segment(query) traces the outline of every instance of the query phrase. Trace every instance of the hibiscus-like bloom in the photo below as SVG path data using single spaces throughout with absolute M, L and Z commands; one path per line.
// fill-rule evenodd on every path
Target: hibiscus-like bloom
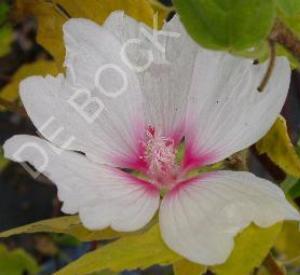
M 218 171 L 195 174 L 195 169 L 218 162 L 251 145 L 264 135 L 273 124 L 285 101 L 290 81 L 290 69 L 286 58 L 278 58 L 271 78 L 263 93 L 258 93 L 257 88 L 266 70 L 266 64 L 256 65 L 250 60 L 200 48 L 186 33 L 178 18 L 173 19 L 163 27 L 162 31 L 155 32 L 157 39 L 151 39 L 152 30 L 121 13 L 112 13 L 102 27 L 86 19 L 71 19 L 64 26 L 64 36 L 66 47 L 66 75 L 41 77 L 35 76 L 25 79 L 20 86 L 21 97 L 28 114 L 39 131 L 45 139 L 27 135 L 14 136 L 4 144 L 5 156 L 17 162 L 28 162 L 46 175 L 57 185 L 59 198 L 63 203 L 62 211 L 69 214 L 79 213 L 81 220 L 86 227 L 93 230 L 110 227 L 118 231 L 135 231 L 145 226 L 159 209 L 159 221 L 162 237 L 169 247 L 191 261 L 208 265 L 222 263 L 227 259 L 234 245 L 234 236 L 252 222 L 261 227 L 268 227 L 283 219 L 299 220 L 299 214 L 288 202 L 280 188 L 265 179 L 261 179 L 248 172 Z M 100 101 L 103 105 L 102 111 L 97 113 Z M 114 92 L 113 97 L 104 91 Z M 124 91 L 118 93 L 123 84 Z M 96 114 L 93 120 L 88 119 Z

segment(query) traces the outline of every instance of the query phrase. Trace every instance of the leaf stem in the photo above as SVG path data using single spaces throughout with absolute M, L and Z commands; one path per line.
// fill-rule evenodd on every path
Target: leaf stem
M 225 160 L 224 163 L 225 167 L 236 171 L 248 171 L 248 150 L 244 150 L 234 154 Z
M 285 273 L 284 271 L 275 260 L 272 256 L 273 255 L 269 254 L 268 255 L 265 259 L 263 263 L 263 264 L 270 274 L 275 275 L 285 275 Z
M 67 19 L 73 18 L 72 17 L 62 5 L 58 3 L 54 3 L 55 7 L 55 8 L 57 11 L 58 12 L 62 15 Z
M 149 1 L 151 5 L 156 6 L 158 8 L 167 12 L 170 12 L 175 11 L 175 8 L 172 6 L 169 7 L 164 5 L 157 0 L 147 0 Z
M 27 115 L 25 109 L 23 107 L 19 107 L 18 105 L 14 103 L 4 99 L 0 97 L 0 105 L 7 109 L 8 111 L 12 112 L 17 113 L 21 116 L 23 117 L 27 117 Z
M 292 53 L 294 57 L 300 61 L 300 41 L 293 32 L 280 21 L 278 20 L 275 24 L 271 33 L 269 39 L 281 45 L 291 53 Z
M 269 39 L 270 55 L 270 57 L 268 67 L 266 72 L 258 88 L 256 89 L 260 92 L 262 92 L 265 88 L 267 86 L 268 82 L 270 79 L 271 78 L 275 63 L 276 55 L 276 50 L 275 43 L 273 40 Z
M 72 17 L 67 11 L 61 4 L 55 2 L 57 1 L 54 0 L 45 0 L 45 2 L 51 4 L 56 11 L 57 12 L 66 19 L 68 20 L 68 19 L 72 18 Z

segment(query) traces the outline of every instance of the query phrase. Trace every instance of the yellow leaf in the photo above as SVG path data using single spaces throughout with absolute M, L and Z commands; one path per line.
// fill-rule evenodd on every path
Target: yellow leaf
M 198 264 L 196 264 L 184 259 L 181 260 L 173 264 L 173 268 L 175 275 L 200 275 L 206 272 L 207 268 Z
M 271 274 L 270 274 L 268 270 L 263 266 L 261 267 L 260 267 L 258 271 L 257 271 L 255 275 L 273 275 Z
M 142 234 L 134 236 L 126 236 L 104 247 L 85 255 L 78 260 L 72 263 L 57 273 L 57 275 L 86 274 L 97 271 L 109 269 L 117 272 L 126 269 L 134 269 L 139 268 L 143 269 L 155 264 L 175 264 L 175 271 L 177 267 L 178 274 L 195 274 L 190 272 L 198 270 L 200 272 L 204 271 L 204 267 L 187 262 L 180 256 L 168 249 L 161 238 L 158 225 L 155 225 L 148 231 Z M 280 223 L 268 228 L 261 228 L 254 225 L 250 226 L 241 233 L 236 238 L 234 250 L 228 260 L 224 264 L 210 267 L 211 270 L 219 275 L 226 275 L 230 274 L 247 275 L 256 267 L 259 266 L 272 247 L 283 225 Z M 188 272 L 184 272 L 184 268 L 188 268 Z
M 10 51 L 10 46 L 12 42 L 13 34 L 12 28 L 9 26 L 5 26 L 1 28 L 0 29 L 0 56 L 2 56 L 6 54 Z
M 128 15 L 133 17 L 137 20 L 143 22 L 152 27 L 154 15 L 158 12 L 159 25 L 162 25 L 163 19 L 166 15 L 165 11 L 153 8 L 149 1 L 145 0 L 88 0 L 83 2 L 82 0 L 55 0 L 51 1 L 35 0 L 17 0 L 15 5 L 16 13 L 17 11 L 16 17 L 20 14 L 29 14 L 37 17 L 38 21 L 38 29 L 37 40 L 55 59 L 60 69 L 64 61 L 65 54 L 65 50 L 63 42 L 63 36 L 62 27 L 65 21 L 70 17 L 81 17 L 88 18 L 100 24 L 102 24 L 112 11 L 123 10 Z
M 1 152 L 2 151 L 0 155 L 0 171 L 2 171 L 6 168 L 9 163 L 9 160 L 4 157 L 3 148 L 1 148 Z
M 281 259 L 284 263 L 291 264 L 295 264 L 295 265 L 300 263 L 300 237 L 299 224 L 296 222 L 285 222 L 283 226 L 282 232 L 280 233 L 278 238 L 275 243 L 275 248 L 281 255 Z
M 122 275 L 119 273 L 114 272 L 107 270 L 103 271 L 102 271 L 89 274 L 90 275 Z
M 19 93 L 18 94 L 19 86 L 20 82 L 27 77 L 33 75 L 41 75 L 46 76 L 44 75 L 50 74 L 54 75 L 58 73 L 56 65 L 53 61 L 52 61 L 41 60 L 34 63 L 23 65 L 14 75 L 10 83 L 8 84 L 1 90 L 0 97 L 8 101 L 12 102 L 18 99 Z
M 85 228 L 81 223 L 78 216 L 62 216 L 64 217 L 55 218 L 41 221 L 9 230 L 4 232 L 0 233 L 0 238 L 8 237 L 19 234 L 28 233 L 46 232 L 61 233 L 71 235 L 82 241 L 105 240 L 117 238 L 126 235 L 126 233 L 116 232 L 111 229 L 107 229 L 98 231 L 91 231 Z
M 270 159 L 289 175 L 299 178 L 300 176 L 300 160 L 289 137 L 286 122 L 284 118 L 281 115 L 276 121 L 272 128 L 269 131 L 256 145 L 256 147 L 260 155 L 261 154 L 266 153 Z
M 248 227 L 241 233 L 236 237 L 235 242 L 235 247 L 228 260 L 223 264 L 214 266 L 209 268 L 218 275 L 227 275 L 231 274 L 238 275 L 248 275 L 254 268 L 259 266 L 267 255 L 274 244 L 280 232 L 282 227 L 282 223 L 278 223 L 271 227 L 267 228 L 263 228 L 252 225 Z
M 98 271 L 108 269 L 117 272 L 126 269 L 134 269 L 139 268 L 144 269 L 155 264 L 172 264 L 178 261 L 181 257 L 167 248 L 161 238 L 158 225 L 155 225 L 148 231 L 141 235 L 124 237 L 114 242 L 92 252 L 86 254 L 79 259 L 73 262 L 58 272 L 57 275 L 62 275 L 87 274 Z
M 17 249 L 10 251 L 8 251 L 4 245 L 0 243 L 0 274 L 4 275 L 8 275 L 31 274 L 37 274 L 39 270 L 39 268 L 34 258 L 22 249 Z

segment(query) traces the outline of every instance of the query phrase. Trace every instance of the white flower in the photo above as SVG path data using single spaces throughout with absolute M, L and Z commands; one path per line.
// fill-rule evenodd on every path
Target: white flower
M 42 77 L 36 76 L 25 79 L 20 86 L 21 97 L 28 114 L 45 139 L 26 135 L 13 136 L 4 146 L 6 157 L 20 162 L 27 161 L 47 176 L 57 185 L 59 198 L 63 203 L 63 212 L 70 214 L 79 213 L 82 222 L 88 229 L 102 229 L 109 226 L 118 231 L 135 231 L 146 225 L 158 210 L 160 227 L 163 239 L 169 247 L 193 262 L 209 265 L 221 263 L 227 259 L 234 245 L 234 236 L 252 222 L 262 227 L 267 227 L 283 219 L 299 220 L 299 214 L 287 201 L 282 191 L 275 185 L 248 172 L 218 171 L 191 177 L 188 172 L 195 168 L 215 163 L 251 145 L 264 135 L 274 122 L 284 104 L 290 81 L 290 69 L 286 58 L 278 58 L 271 78 L 264 92 L 257 92 L 257 87 L 266 69 L 266 65 L 253 65 L 251 60 L 202 49 L 190 39 L 177 18 L 165 24 L 163 32 L 155 32 L 157 40 L 151 39 L 151 30 L 144 25 L 118 12 L 111 15 L 102 27 L 86 19 L 71 19 L 64 26 L 64 35 L 67 52 L 66 61 L 67 70 L 66 77 L 62 75 Z M 185 153 L 182 161 L 177 161 L 178 145 L 184 143 Z

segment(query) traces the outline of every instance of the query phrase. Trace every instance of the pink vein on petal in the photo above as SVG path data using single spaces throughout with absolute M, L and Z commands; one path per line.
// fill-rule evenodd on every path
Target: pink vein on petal
M 199 138 L 196 133 L 196 123 L 191 122 L 194 121 L 191 116 L 187 123 L 186 121 L 185 130 L 185 152 L 183 162 L 183 169 L 187 171 L 192 169 L 201 167 L 214 163 L 217 158 L 216 153 L 211 151 L 206 148 L 200 148 L 199 139 Z
M 141 157 L 144 153 L 144 148 L 141 142 L 144 138 L 145 129 L 145 125 L 143 121 L 141 121 L 137 118 L 136 117 L 136 121 L 133 122 L 133 130 L 134 134 L 133 141 L 133 148 L 132 152 L 129 152 L 130 155 L 121 155 L 113 156 L 111 157 L 113 162 L 117 166 L 121 168 L 127 168 L 137 170 L 142 172 L 146 172 L 147 170 L 147 164 Z
M 202 167 L 209 164 L 214 162 L 214 159 L 216 159 L 216 155 L 215 154 L 211 152 L 202 154 L 195 154 L 192 146 L 186 146 L 186 150 L 184 155 L 183 164 L 183 169 L 186 170 L 190 170 L 196 168 Z
M 186 187 L 191 184 L 201 184 L 201 180 L 203 180 L 211 176 L 213 176 L 214 172 L 209 172 L 211 173 L 206 173 L 199 176 L 195 177 L 182 181 L 178 183 L 172 188 L 168 194 L 167 193 L 166 199 L 171 199 L 178 195 L 179 195 L 180 191 L 181 191 Z
M 147 193 L 147 194 L 152 196 L 152 195 L 156 196 L 159 192 L 158 188 L 154 185 L 147 181 L 136 177 L 133 175 L 125 172 L 119 169 L 111 167 L 112 172 L 123 178 L 127 184 L 131 184 L 138 185 L 144 188 L 144 189 Z

